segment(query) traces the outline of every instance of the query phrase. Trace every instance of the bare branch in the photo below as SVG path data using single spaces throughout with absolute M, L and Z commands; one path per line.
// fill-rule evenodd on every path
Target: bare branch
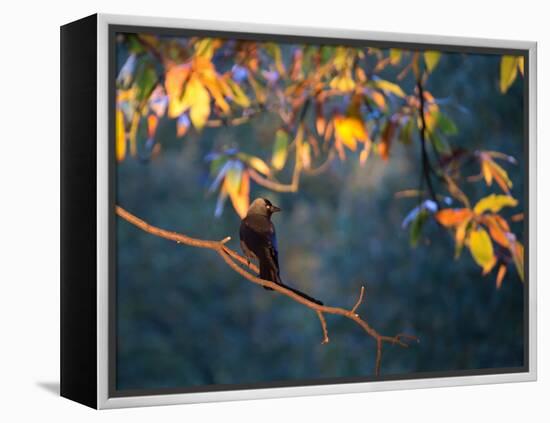
M 322 326 L 323 334 L 324 338 L 323 339 L 322 344 L 326 344 L 330 342 L 329 341 L 327 326 L 326 321 L 322 312 L 318 310 L 317 309 L 317 314 Z
M 351 310 L 352 313 L 355 313 L 357 309 L 360 305 L 362 302 L 364 294 L 365 289 L 364 286 L 362 286 L 360 292 L 360 294 L 358 300 L 354 306 Z
M 379 375 L 380 370 L 382 347 L 384 342 L 405 347 L 409 346 L 403 339 L 411 341 L 418 339 L 411 335 L 400 334 L 395 336 L 386 336 L 379 333 L 353 311 L 338 307 L 320 305 L 304 297 L 285 286 L 259 278 L 239 265 L 244 266 L 258 274 L 258 268 L 236 252 L 228 248 L 224 243 L 217 241 L 196 239 L 183 234 L 165 230 L 151 225 L 117 205 L 115 211 L 117 215 L 146 232 L 156 236 L 194 247 L 213 250 L 220 256 L 229 267 L 249 281 L 259 285 L 268 287 L 302 305 L 316 311 L 321 322 L 324 334 L 324 343 L 328 342 L 328 333 L 323 313 L 343 316 L 353 321 L 377 342 L 377 354 L 375 370 L 375 374 Z

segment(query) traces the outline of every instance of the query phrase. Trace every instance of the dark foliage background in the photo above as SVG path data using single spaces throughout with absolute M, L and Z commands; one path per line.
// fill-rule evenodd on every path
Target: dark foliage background
M 417 203 L 417 199 L 395 199 L 394 192 L 419 186 L 420 165 L 418 145 L 394 145 L 389 164 L 372 157 L 363 169 L 351 157 L 345 162 L 335 161 L 327 173 L 314 177 L 304 176 L 298 194 L 275 194 L 253 185 L 251 197 L 266 196 L 284 210 L 276 218 L 283 280 L 332 305 L 352 307 L 362 284 L 367 284 L 366 302 L 359 311 L 372 325 L 385 335 L 406 332 L 420 337 L 420 343 L 408 349 L 386 346 L 382 363 L 382 375 L 410 375 L 417 372 L 441 372 L 521 366 L 523 362 L 523 305 L 524 287 L 514 271 L 509 271 L 501 289 L 495 289 L 494 277 L 484 277 L 466 249 L 459 260 L 453 260 L 454 243 L 447 231 L 431 221 L 425 226 L 421 243 L 412 249 L 407 231 L 401 228 L 402 220 Z M 331 343 L 321 346 L 322 332 L 316 314 L 280 295 L 264 290 L 229 270 L 215 253 L 176 244 L 145 233 L 122 220 L 117 220 L 117 315 L 117 389 L 179 388 L 216 384 L 240 384 L 327 378 L 373 376 L 375 343 L 350 321 L 327 314 Z M 239 216 L 228 206 L 220 218 L 214 218 L 215 195 L 208 196 L 209 168 L 203 157 L 218 146 L 238 146 L 268 158 L 278 121 L 267 113 L 245 125 L 227 128 L 206 128 L 199 134 L 191 131 L 184 139 L 176 139 L 174 121 L 161 121 L 157 135 L 162 141 L 163 153 L 148 163 L 133 159 L 117 164 L 117 203 L 154 225 L 204 239 L 234 238 L 228 245 L 238 250 Z M 499 55 L 443 54 L 437 71 L 430 78 L 426 88 L 437 98 L 449 99 L 444 108 L 457 124 L 459 133 L 452 142 L 470 149 L 497 150 L 518 158 L 518 166 L 508 168 L 521 209 L 524 205 L 523 102 L 522 83 L 516 83 L 505 96 L 498 92 Z M 480 182 L 467 184 L 467 194 L 474 199 L 488 194 Z M 522 222 L 512 228 L 522 242 Z M 471 166 L 471 174 L 479 173 L 479 166 Z

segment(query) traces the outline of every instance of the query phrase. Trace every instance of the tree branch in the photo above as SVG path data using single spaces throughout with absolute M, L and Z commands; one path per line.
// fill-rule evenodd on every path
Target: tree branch
M 419 98 L 419 108 L 421 123 L 420 133 L 422 161 L 422 168 L 423 172 L 431 198 L 440 209 L 439 204 L 431 178 L 431 170 L 433 172 L 427 152 L 426 141 L 427 126 L 425 116 L 425 102 L 422 82 L 420 76 L 417 81 L 417 87 Z
M 196 239 L 180 233 L 169 231 L 153 226 L 117 205 L 114 210 L 118 216 L 144 231 L 153 235 L 197 248 L 209 249 L 215 251 L 231 269 L 253 283 L 271 288 L 275 291 L 312 310 L 316 311 L 322 326 L 324 338 L 323 343 L 329 343 L 328 331 L 324 314 L 340 315 L 355 322 L 370 336 L 377 342 L 377 349 L 375 371 L 376 376 L 380 374 L 382 347 L 384 342 L 405 347 L 410 345 L 403 340 L 417 341 L 416 337 L 409 335 L 399 334 L 395 336 L 386 336 L 379 333 L 355 312 L 362 300 L 364 288 L 362 288 L 359 300 L 353 308 L 349 310 L 339 307 L 320 305 L 300 295 L 284 285 L 280 285 L 270 281 L 261 279 L 240 266 L 244 266 L 258 274 L 258 268 L 236 252 L 226 247 L 227 237 L 219 241 Z

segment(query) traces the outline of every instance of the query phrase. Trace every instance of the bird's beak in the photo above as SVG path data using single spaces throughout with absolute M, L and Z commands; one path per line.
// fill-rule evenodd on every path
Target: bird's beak
M 272 205 L 272 213 L 278 212 L 282 211 L 280 210 L 282 209 L 274 205 Z

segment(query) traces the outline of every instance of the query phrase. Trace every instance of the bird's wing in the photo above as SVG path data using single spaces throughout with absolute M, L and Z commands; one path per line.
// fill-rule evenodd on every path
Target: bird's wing
M 252 251 L 259 261 L 261 277 L 280 284 L 277 242 L 273 225 L 268 221 L 259 220 L 247 218 L 242 221 L 240 232 L 241 239 L 247 248 Z

